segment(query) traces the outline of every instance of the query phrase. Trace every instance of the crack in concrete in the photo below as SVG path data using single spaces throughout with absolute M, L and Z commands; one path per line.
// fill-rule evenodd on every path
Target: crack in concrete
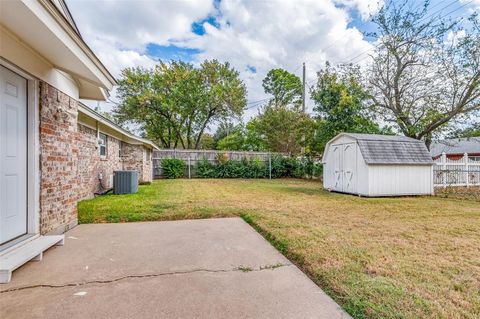
M 216 273 L 239 272 L 258 272 L 268 270 L 274 270 L 278 268 L 293 266 L 291 263 L 285 264 L 278 263 L 278 264 L 262 266 L 257 268 L 253 268 L 246 266 L 240 266 L 229 269 L 206 269 L 202 268 L 182 271 L 178 271 L 166 272 L 150 274 L 128 275 L 123 276 L 107 280 L 95 280 L 76 283 L 69 283 L 57 285 L 41 284 L 12 288 L 0 291 L 0 294 L 38 288 L 55 288 L 78 287 L 94 284 L 107 284 L 117 282 L 128 279 L 133 279 L 150 278 L 175 275 L 181 275 L 195 273 Z

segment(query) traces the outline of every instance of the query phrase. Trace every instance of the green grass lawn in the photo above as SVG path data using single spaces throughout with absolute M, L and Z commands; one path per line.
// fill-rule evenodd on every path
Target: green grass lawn
M 139 193 L 131 195 L 108 195 L 79 203 L 79 219 L 81 223 L 121 222 L 241 216 L 258 230 L 284 254 L 301 268 L 348 312 L 355 318 L 480 318 L 480 207 L 479 202 L 436 197 L 362 198 L 323 191 L 319 182 L 294 180 L 162 180 L 140 188 Z

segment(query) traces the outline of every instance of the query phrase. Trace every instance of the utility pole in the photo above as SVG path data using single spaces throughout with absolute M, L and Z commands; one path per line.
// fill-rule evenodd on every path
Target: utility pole
M 303 62 L 303 77 L 302 94 L 302 112 L 305 113 L 305 102 L 306 84 L 306 69 L 305 62 Z
M 305 113 L 305 105 L 306 81 L 306 71 L 305 62 L 303 62 L 303 72 L 302 91 L 302 112 Z M 305 149 L 303 145 L 301 148 L 301 152 L 302 156 L 305 152 Z M 305 141 L 305 135 L 303 135 L 302 138 L 302 145 Z

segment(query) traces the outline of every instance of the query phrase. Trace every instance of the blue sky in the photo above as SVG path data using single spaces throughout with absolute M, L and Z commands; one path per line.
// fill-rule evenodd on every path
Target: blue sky
M 173 60 L 181 60 L 187 62 L 192 62 L 195 58 L 201 51 L 195 48 L 187 48 L 179 47 L 173 44 L 165 45 L 159 45 L 154 43 L 150 43 L 146 45 L 146 54 L 151 58 L 157 60 L 162 60 L 166 61 Z
M 160 59 L 164 61 L 173 60 L 181 60 L 187 62 L 193 62 L 198 60 L 198 56 L 206 51 L 200 48 L 192 47 L 182 41 L 181 43 L 175 43 L 175 41 L 171 41 L 167 44 L 159 44 L 152 42 L 146 44 L 144 52 L 147 56 L 154 60 Z M 375 25 L 363 16 L 361 11 L 357 8 L 340 3 L 336 3 L 335 6 L 347 12 L 348 16 L 347 28 L 352 29 L 356 29 L 365 35 L 376 31 Z M 430 5 L 430 10 L 431 14 L 438 13 L 450 13 L 450 16 L 455 17 L 467 14 L 472 7 L 468 6 L 469 0 L 462 1 L 440 0 L 433 0 Z M 220 29 L 222 27 L 216 17 L 221 17 L 221 1 L 215 1 L 213 4 L 217 11 L 210 13 L 206 16 L 198 20 L 191 23 L 191 32 L 195 35 L 201 37 L 206 35 L 206 27 Z M 243 70 L 253 73 L 257 73 L 257 68 L 253 61 L 244 66 Z M 370 42 L 374 39 L 364 35 L 363 41 Z M 415 6 L 421 6 L 424 1 L 416 1 Z M 229 25 L 228 21 L 224 22 Z
M 85 40 L 114 75 L 118 76 L 123 68 L 136 66 L 153 67 L 158 60 L 181 60 L 197 64 L 206 59 L 216 59 L 230 62 L 239 72 L 248 89 L 249 105 L 256 105 L 256 101 L 266 99 L 260 82 L 271 68 L 283 68 L 300 76 L 302 62 L 307 64 L 307 83 L 313 83 L 319 70 L 329 61 L 334 64 L 352 61 L 364 64 L 372 47 L 371 39 L 364 37 L 364 32 L 375 31 L 368 17 L 379 9 L 379 0 L 273 0 L 269 1 L 235 0 L 187 0 L 165 1 L 139 0 L 133 1 L 98 1 L 93 7 L 89 1 L 66 0 Z M 453 15 L 465 15 L 480 7 L 480 0 L 431 0 L 432 12 L 443 10 L 445 14 L 459 8 Z M 258 111 L 253 106 L 246 114 L 247 119 Z M 312 102 L 307 100 L 307 109 L 311 109 Z

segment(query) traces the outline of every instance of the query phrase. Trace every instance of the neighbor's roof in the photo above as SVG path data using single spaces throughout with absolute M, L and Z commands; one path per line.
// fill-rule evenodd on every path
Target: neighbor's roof
M 443 152 L 447 154 L 462 154 L 466 153 L 469 154 L 480 153 L 480 137 L 467 137 L 469 138 L 464 138 L 448 139 L 440 141 L 433 142 L 431 146 L 431 156 L 435 157 L 440 156 Z
M 364 159 L 367 164 L 415 164 L 430 165 L 434 163 L 425 144 L 423 141 L 418 140 L 403 136 L 395 136 L 368 134 L 347 133 L 342 133 L 330 141 L 329 144 L 342 135 L 351 137 L 357 141 L 360 150 Z

